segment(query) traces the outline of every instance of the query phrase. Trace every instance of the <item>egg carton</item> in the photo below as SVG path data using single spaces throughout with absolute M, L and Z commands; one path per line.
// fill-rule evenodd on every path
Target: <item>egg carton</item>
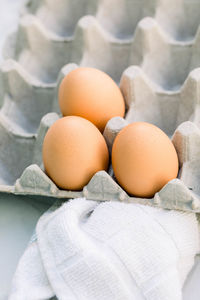
M 153 1 L 103 0 L 99 1 L 69 0 L 49 1 L 34 0 L 29 2 L 22 16 L 18 31 L 7 40 L 4 50 L 6 59 L 1 68 L 1 87 L 0 134 L 1 138 L 0 161 L 0 192 L 19 194 L 27 194 L 51 197 L 53 202 L 55 198 L 73 198 L 82 196 L 100 201 L 113 200 L 141 203 L 165 208 L 186 210 L 200 212 L 199 159 L 199 144 L 200 139 L 199 118 L 199 86 L 200 70 L 198 69 L 200 57 L 199 40 L 200 36 L 199 29 L 200 6 L 198 1 L 168 0 Z M 104 134 L 110 150 L 117 133 L 128 123 L 135 121 L 147 121 L 160 127 L 171 137 L 177 151 L 181 168 L 177 179 L 171 181 L 151 199 L 131 198 L 115 181 L 110 170 L 109 174 L 104 171 L 96 173 L 83 191 L 76 192 L 59 190 L 43 171 L 41 155 L 42 144 L 46 131 L 60 116 L 57 98 L 57 90 L 60 82 L 67 73 L 74 69 L 77 65 L 95 67 L 107 72 L 120 86 L 126 102 L 127 112 L 125 119 L 115 118 L 108 122 Z
M 102 0 L 96 1 L 92 0 L 56 1 L 49 0 L 43 1 L 34 0 L 29 2 L 26 13 L 22 16 L 17 34 L 9 40 L 5 51 L 7 55 L 14 58 L 30 74 L 38 79 L 44 84 L 55 83 L 58 74 L 63 65 L 69 62 L 73 62 L 83 65 L 97 67 L 111 75 L 116 81 L 120 80 L 122 72 L 130 65 L 141 65 L 146 73 L 165 89 L 175 89 L 183 83 L 189 72 L 199 64 L 199 32 L 198 28 L 200 15 L 199 1 L 171 0 L 145 0 L 141 1 L 135 0 Z

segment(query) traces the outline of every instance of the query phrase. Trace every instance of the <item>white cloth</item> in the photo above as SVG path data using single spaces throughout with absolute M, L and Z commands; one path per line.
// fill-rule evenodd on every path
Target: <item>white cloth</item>
M 14 279 L 9 300 L 31 300 L 48 299 L 54 296 L 61 300 L 176 300 L 182 299 L 182 285 L 193 264 L 195 254 L 199 252 L 199 241 L 198 224 L 195 214 L 158 209 L 140 205 L 116 202 L 105 202 L 99 203 L 82 198 L 68 201 L 55 211 L 41 217 L 36 228 L 37 239 L 29 245 L 19 263 Z

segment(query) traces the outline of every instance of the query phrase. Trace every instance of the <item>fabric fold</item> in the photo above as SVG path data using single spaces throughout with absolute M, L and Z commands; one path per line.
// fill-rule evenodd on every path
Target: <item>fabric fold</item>
M 48 299 L 54 296 L 61 300 L 98 300 L 103 299 L 108 300 L 112 299 L 119 300 L 177 300 L 182 299 L 182 286 L 194 262 L 194 257 L 200 250 L 198 223 L 195 214 L 182 212 L 165 210 L 134 204 L 115 202 L 98 202 L 81 198 L 68 201 L 54 212 L 43 215 L 38 222 L 36 230 L 37 240 L 30 244 L 20 261 L 14 279 L 9 300 L 31 300 Z M 26 297 L 29 289 L 30 296 Z

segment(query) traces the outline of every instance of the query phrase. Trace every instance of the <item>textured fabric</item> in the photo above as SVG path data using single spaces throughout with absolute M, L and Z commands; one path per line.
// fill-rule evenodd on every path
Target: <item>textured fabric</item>
M 69 201 L 55 211 L 41 217 L 36 227 L 37 240 L 30 244 L 20 261 L 14 279 L 9 300 L 26 300 L 48 299 L 54 296 L 61 300 L 135 300 L 182 300 L 182 287 L 188 273 L 193 265 L 195 254 L 199 252 L 199 239 L 198 224 L 195 214 L 157 209 L 140 205 L 115 202 L 107 202 L 99 203 L 81 198 Z

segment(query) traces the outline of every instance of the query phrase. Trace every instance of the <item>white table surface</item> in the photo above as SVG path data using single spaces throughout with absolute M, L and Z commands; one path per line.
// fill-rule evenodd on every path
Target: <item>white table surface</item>
M 27 197 L 24 197 L 0 194 L 0 300 L 6 300 L 12 279 L 14 273 L 18 262 L 32 235 L 37 221 L 40 216 L 44 211 L 48 209 L 49 205 L 41 203 L 37 203 L 36 199 L 32 199 Z

